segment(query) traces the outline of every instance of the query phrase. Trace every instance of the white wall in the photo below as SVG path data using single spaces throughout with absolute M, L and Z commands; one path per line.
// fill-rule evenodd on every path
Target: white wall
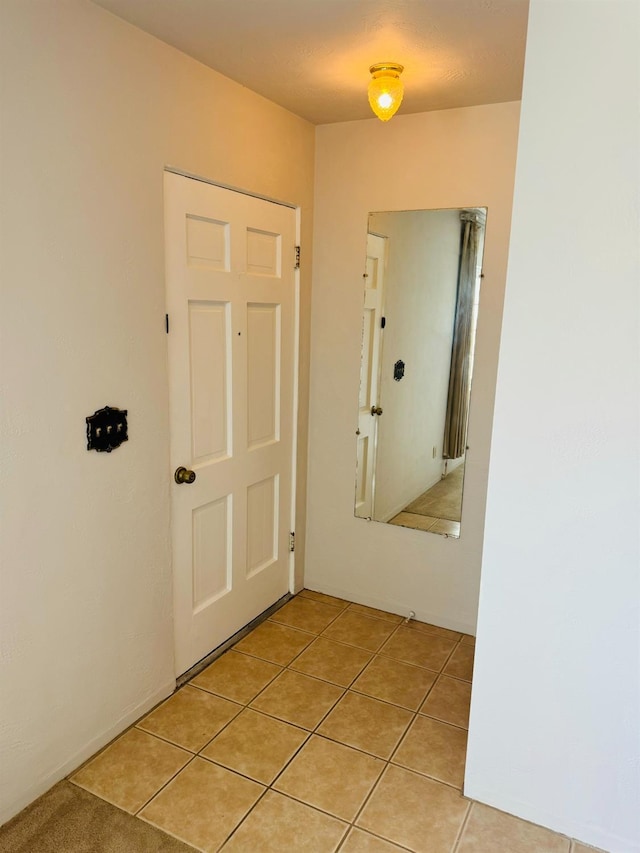
M 576 3 L 571 0 L 531 0 L 512 235 L 493 434 L 479 614 L 478 639 L 465 792 L 470 796 L 617 853 L 640 850 L 640 695 L 639 410 L 639 189 L 640 5 L 631 1 Z
M 492 409 L 509 235 L 519 112 L 518 102 L 396 117 L 386 125 L 375 119 L 318 127 L 316 141 L 316 201 L 314 217 L 314 260 L 308 522 L 306 586 L 403 613 L 414 610 L 419 618 L 449 627 L 475 632 Z M 484 271 L 472 399 L 461 539 L 457 540 L 353 517 L 362 299 L 362 276 L 369 211 L 488 206 L 488 219 Z
M 384 408 L 378 422 L 375 481 L 374 519 L 387 521 L 431 486 L 440 481 L 443 467 L 442 446 L 446 413 L 459 263 L 461 222 L 459 210 L 380 212 L 370 217 L 369 226 L 374 232 L 388 237 L 388 254 L 385 281 L 384 313 L 386 321 L 383 337 L 379 405 Z M 405 362 L 405 376 L 399 382 L 393 379 L 393 366 L 399 358 Z
M 2 571 L 0 601 L 1 661 L 0 823 L 84 759 L 173 688 L 173 669 L 169 524 L 168 408 L 164 322 L 163 167 L 168 164 L 218 182 L 302 206 L 303 253 L 300 507 L 305 508 L 305 441 L 314 130 L 310 125 L 83 0 L 3 0 L 2 5 L 2 359 Z M 107 403 L 129 409 L 130 442 L 110 455 L 86 452 L 84 418 Z

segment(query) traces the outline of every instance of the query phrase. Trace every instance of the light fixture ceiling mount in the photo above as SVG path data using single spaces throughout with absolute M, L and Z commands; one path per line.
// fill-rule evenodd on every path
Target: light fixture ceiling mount
M 371 65 L 370 69 L 371 79 L 369 83 L 368 92 L 369 103 L 375 115 L 383 121 L 388 121 L 397 111 L 402 101 L 404 89 L 400 76 L 404 69 L 403 65 L 393 62 L 382 62 Z

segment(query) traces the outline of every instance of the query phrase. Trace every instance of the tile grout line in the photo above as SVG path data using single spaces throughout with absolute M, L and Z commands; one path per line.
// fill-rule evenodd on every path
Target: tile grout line
M 338 853 L 338 851 L 343 849 L 345 841 L 348 839 L 352 832 L 359 831 L 376 839 L 395 846 L 402 851 L 406 851 L 406 853 L 414 853 L 416 852 L 396 841 L 390 841 L 377 833 L 356 825 L 353 823 L 349 825 L 349 831 L 342 840 L 339 847 L 333 853 Z
M 392 765 L 391 761 L 410 729 L 413 725 L 419 714 L 419 710 L 414 711 L 412 717 L 391 753 L 375 782 L 366 796 L 351 823 L 351 827 L 359 828 L 365 831 L 363 827 L 358 827 L 357 822 L 386 774 L 388 773 L 390 767 L 400 765 Z M 459 637 L 449 654 L 445 659 L 438 673 L 436 678 L 423 699 L 420 705 L 420 708 L 438 681 L 450 659 L 457 649 L 463 637 Z M 397 631 L 405 623 L 400 623 L 389 636 L 381 648 L 388 643 Z M 459 789 L 452 786 L 448 786 L 459 792 L 464 799 L 463 789 Z M 416 772 L 406 768 L 401 768 L 411 772 Z M 441 780 L 432 780 L 443 784 Z M 424 774 L 417 774 L 424 778 Z M 465 760 L 466 758 L 466 749 L 465 751 Z M 425 777 L 430 779 L 433 777 Z M 395 844 L 395 841 L 390 842 Z
M 148 826 L 153 827 L 161 832 L 178 841 L 191 849 L 200 853 L 207 853 L 207 851 L 202 848 L 197 846 L 191 842 L 186 841 L 185 839 L 177 835 L 173 832 L 164 828 L 158 826 L 151 821 L 143 817 L 135 816 Z
M 409 729 L 413 724 L 418 714 L 416 710 L 406 727 L 403 733 L 388 757 L 385 761 L 385 765 L 382 769 L 380 774 L 363 801 L 352 822 L 352 826 L 357 826 L 357 822 L 375 792 L 380 785 L 381 781 L 388 772 L 391 763 L 391 759 L 399 745 L 404 739 Z
M 162 791 L 184 770 L 198 757 L 197 754 L 192 753 L 190 760 L 171 776 L 159 789 L 155 791 L 153 795 L 146 800 L 143 804 L 134 814 L 135 817 L 139 817 L 141 811 L 149 805 L 154 798 Z
M 461 842 L 469 820 L 474 803 L 475 802 L 469 798 L 469 803 L 464 817 L 455 840 L 451 849 L 451 853 L 456 853 L 458 850 Z
M 454 642 L 461 642 L 464 637 L 468 637 L 475 641 L 476 638 L 472 635 L 458 630 L 445 628 L 435 625 L 430 626 L 439 630 L 434 631 L 430 631 L 419 629 L 413 629 L 429 635 L 451 640 L 453 639 L 446 634 L 438 633 L 441 631 L 449 632 L 457 636 Z M 396 623 L 396 619 L 390 620 L 372 613 L 364 613 L 354 610 L 355 613 L 370 618 L 396 625 L 396 627 L 407 627 L 407 619 L 401 615 L 389 612 L 392 616 L 397 617 L 400 621 Z M 347 606 L 341 609 L 343 613 L 356 607 L 365 607 L 372 611 L 377 609 L 366 605 L 361 605 L 356 602 L 348 602 Z M 301 597 L 309 601 L 321 604 L 325 603 L 304 595 L 304 592 L 309 590 L 303 589 L 293 597 Z M 410 622 L 428 625 L 432 625 L 413 618 Z M 339 605 L 332 605 L 327 603 L 326 606 L 331 606 L 336 607 Z M 467 643 L 464 645 L 473 645 Z
M 254 701 L 279 677 L 286 671 L 286 666 L 284 667 L 280 664 L 276 664 L 282 667 L 280 672 L 278 673 L 265 685 L 246 703 L 241 706 L 241 710 L 230 720 L 225 725 L 221 730 L 214 735 L 190 761 L 181 768 L 178 772 L 179 773 L 186 769 L 197 757 L 251 782 L 261 785 L 263 789 L 260 795 L 251 807 L 216 850 L 221 850 L 250 815 L 265 796 L 268 791 L 273 790 L 273 784 L 295 758 L 310 739 L 312 732 L 299 726 L 287 722 L 286 724 L 291 725 L 303 732 L 307 735 L 293 754 L 268 785 L 249 776 L 244 775 L 235 769 L 227 767 L 201 754 L 228 726 L 241 715 L 244 710 L 250 710 L 281 722 L 285 722 L 276 717 L 262 712 L 250 707 L 250 703 Z M 140 813 L 178 774 L 176 774 L 146 802 L 136 814 L 141 820 L 145 820 Z M 294 657 L 298 657 L 304 650 Z M 184 686 L 191 683 L 187 681 Z M 254 659 L 265 660 L 262 658 L 256 658 Z M 180 842 L 185 839 L 179 838 Z M 197 677 L 199 673 L 193 676 Z M 193 849 L 201 849 L 197 847 Z
M 296 670 L 291 669 L 291 665 L 312 645 L 314 641 L 310 643 L 301 650 L 285 665 L 276 664 L 282 666 L 282 670 L 278 673 L 265 685 L 260 689 L 256 695 L 245 704 L 239 703 L 234 703 L 240 705 L 240 711 L 230 720 L 207 743 L 173 776 L 144 804 L 136 814 L 136 816 L 140 816 L 140 812 L 183 770 L 184 770 L 198 757 L 250 781 L 263 785 L 264 788 L 261 794 L 249 810 L 222 843 L 218 850 L 221 850 L 245 821 L 265 796 L 268 791 L 273 791 L 305 806 L 312 808 L 321 813 L 345 823 L 345 830 L 336 850 L 344 844 L 352 827 L 356 826 L 356 822 L 365 806 L 377 788 L 379 783 L 390 766 L 400 766 L 391 764 L 392 759 L 401 745 L 418 716 L 419 709 L 415 710 L 403 708 L 390 702 L 372 697 L 352 691 L 358 695 L 363 695 L 376 701 L 381 701 L 385 704 L 408 711 L 412 715 L 403 733 L 387 759 L 380 759 L 380 756 L 372 756 L 378 759 L 384 761 L 384 765 L 367 796 L 356 813 L 352 821 L 347 821 L 343 818 L 339 818 L 333 814 L 317 807 L 303 800 L 299 800 L 293 796 L 277 790 L 273 787 L 311 739 L 314 735 L 348 748 L 354 748 L 354 747 L 318 733 L 318 729 L 336 706 L 344 697 L 364 670 L 378 657 L 380 651 L 391 639 L 403 625 L 403 623 L 397 623 L 385 640 L 384 639 L 376 652 L 369 649 L 362 650 L 372 654 L 371 659 L 367 662 L 363 668 L 359 670 L 349 683 L 347 687 L 333 683 L 306 673 L 300 673 Z M 201 754 L 231 723 L 239 717 L 243 710 L 251 710 L 255 713 L 263 713 L 263 715 L 295 727 L 307 733 L 306 737 L 268 785 L 243 774 L 236 770 L 228 768 Z M 251 703 L 255 701 L 258 697 L 286 671 L 304 675 L 322 683 L 330 684 L 342 690 L 341 694 L 321 718 L 311 731 L 297 725 L 251 707 Z M 461 638 L 459 638 L 446 658 L 433 683 L 423 698 L 420 706 L 420 708 L 439 679 L 443 672 L 445 667 L 461 642 Z M 330 622 L 323 630 L 320 634 L 314 634 L 315 638 L 318 639 L 323 636 L 324 632 L 345 612 L 350 608 L 347 607 Z M 402 768 L 410 772 L 416 772 L 420 777 L 433 778 L 408 768 Z M 460 790 L 453 786 L 439 780 L 433 780 L 456 790 Z M 370 756 L 373 754 L 356 748 L 356 751 L 364 755 Z M 302 630 L 293 626 L 289 626 L 284 625 L 294 630 Z M 342 643 L 346 646 L 353 647 L 346 643 Z M 425 669 L 424 667 L 420 667 L 416 665 L 416 668 Z M 185 687 L 191 682 L 186 682 Z M 388 620 L 379 619 L 383 622 Z M 303 633 L 314 633 L 309 631 Z M 257 659 L 264 660 L 264 658 L 258 658 Z M 152 733 L 147 733 L 154 737 Z
M 319 633 L 271 620 L 276 624 L 315 637 L 305 647 L 295 654 L 287 664 L 276 663 L 252 654 L 235 649 L 235 644 L 225 651 L 233 649 L 237 652 L 252 658 L 275 664 L 281 669 L 250 699 L 244 703 L 219 694 L 193 683 L 192 679 L 197 678 L 203 670 L 194 674 L 190 680 L 184 682 L 170 697 L 162 700 L 153 708 L 116 737 L 72 773 L 76 774 L 83 766 L 90 763 L 107 749 L 113 743 L 133 728 L 160 741 L 181 749 L 190 755 L 189 760 L 177 771 L 149 798 L 140 807 L 133 815 L 148 823 L 153 823 L 140 815 L 142 811 L 181 773 L 189 767 L 197 757 L 264 788 L 256 801 L 227 837 L 219 849 L 225 845 L 258 805 L 269 790 L 289 798 L 345 824 L 345 831 L 335 850 L 343 846 L 352 828 L 356 826 L 356 822 L 391 765 L 399 767 L 402 765 L 392 765 L 392 760 L 420 714 L 420 709 L 442 676 L 445 675 L 444 670 L 453 655 L 462 643 L 463 634 L 454 642 L 453 647 L 439 670 L 427 670 L 436 673 L 436 678 L 425 694 L 416 710 L 352 689 L 359 677 L 378 659 L 390 659 L 402 664 L 423 670 L 428 668 L 382 654 L 383 649 L 406 623 L 401 621 L 397 622 L 375 615 L 360 612 L 353 608 L 353 601 L 341 609 Z M 275 790 L 274 785 L 309 742 L 312 736 L 318 737 L 356 751 L 364 755 L 376 758 L 384 763 L 376 780 L 351 821 L 346 820 L 302 800 L 297 800 L 294 796 Z M 306 736 L 294 752 L 281 768 L 268 785 L 206 757 L 201 753 L 240 716 L 245 709 L 276 720 L 304 732 Z M 408 712 L 411 717 L 398 741 L 393 748 L 389 758 L 384 759 L 379 756 L 319 733 L 318 729 L 341 700 L 345 697 L 348 692 L 365 697 Z M 198 751 L 194 752 L 168 739 L 140 727 L 139 724 L 185 686 L 191 686 L 208 694 L 217 696 L 238 706 L 239 710 Z M 251 703 L 255 700 L 286 671 L 309 677 L 314 680 L 331 685 L 340 689 L 341 693 L 311 730 L 252 707 Z M 356 648 L 371 655 L 370 659 L 360 668 L 346 686 L 335 683 L 311 674 L 292 669 L 292 665 L 315 641 L 321 638 L 351 648 Z M 323 635 L 342 616 L 351 610 L 355 614 L 370 620 L 375 620 L 393 627 L 387 637 L 383 639 L 377 650 L 366 649 Z M 425 631 L 425 635 L 446 640 L 451 638 Z M 414 773 L 419 777 L 434 778 L 408 768 L 404 768 L 407 772 Z M 456 790 L 461 790 L 441 780 L 433 780 Z M 308 601 L 322 605 L 325 603 L 303 596 Z M 194 849 L 200 849 L 187 842 L 183 842 Z M 178 839 L 172 832 L 166 833 Z M 373 833 L 369 833 L 375 837 L 381 837 Z M 245 638 L 240 636 L 237 642 Z M 446 725 L 446 721 L 438 721 Z M 466 679 L 456 679 L 462 681 Z
M 135 814 L 136 817 L 148 823 L 152 823 L 149 821 L 145 821 L 145 818 L 141 816 L 142 810 L 156 797 L 166 788 L 175 777 L 189 766 L 197 758 L 199 758 L 223 769 L 251 782 L 262 786 L 263 790 L 257 800 L 221 844 L 217 849 L 220 850 L 229 841 L 231 837 L 261 801 L 269 790 L 272 790 L 272 785 L 285 769 L 294 759 L 310 738 L 312 733 L 302 727 L 296 726 L 293 724 L 295 728 L 299 729 L 307 734 L 307 736 L 286 764 L 274 778 L 270 784 L 268 785 L 253 778 L 245 775 L 234 769 L 226 767 L 223 765 L 201 754 L 222 732 L 230 726 L 232 722 L 240 716 L 244 710 L 251 710 L 255 713 L 262 713 L 250 707 L 250 703 L 254 701 L 260 695 L 279 677 L 286 671 L 286 667 L 284 667 L 280 664 L 275 664 L 282 667 L 280 672 L 276 673 L 270 681 L 266 684 L 246 703 L 234 703 L 240 705 L 240 711 L 219 730 L 196 754 L 192 754 L 192 758 L 157 791 L 154 794 L 149 800 L 147 800 Z M 197 689 L 202 689 L 204 688 L 197 688 L 198 685 L 191 685 L 191 681 L 189 679 L 180 689 L 188 685 L 196 687 Z M 281 722 L 285 722 L 264 713 L 263 716 L 267 716 L 273 719 L 277 719 Z M 194 674 L 193 679 L 199 676 L 202 671 Z M 210 695 L 218 695 L 205 690 L 203 691 L 206 692 Z M 235 647 L 231 645 L 227 651 L 229 651 Z M 260 660 L 264 660 L 264 658 L 258 658 L 254 656 L 250 656 Z M 157 736 L 147 732 L 146 733 L 155 737 Z M 180 842 L 185 839 L 179 838 Z M 238 639 L 238 643 L 243 637 Z M 230 702 L 235 700 L 226 700 Z M 159 829 L 165 830 L 158 826 Z M 298 654 L 302 654 L 303 650 Z M 223 699 L 227 697 L 219 697 Z M 167 834 L 173 835 L 171 832 Z M 176 690 L 172 696 L 175 695 Z M 200 849 L 196 847 L 193 849 Z M 177 744 L 171 744 L 175 746 Z M 177 838 L 179 836 L 173 836 Z
M 309 601 L 316 605 L 338 609 L 335 605 L 331 605 L 316 601 L 314 602 L 311 600 L 297 594 L 290 599 L 282 608 L 280 608 L 268 617 L 268 621 L 269 621 L 284 625 L 287 627 L 294 627 L 273 618 L 275 614 L 285 609 L 286 604 L 288 604 L 299 599 Z M 323 630 L 327 628 L 347 610 L 349 609 L 350 605 L 340 610 L 330 621 Z M 307 629 L 301 628 L 297 630 L 305 631 Z
M 297 799 L 293 796 L 284 792 L 278 790 L 269 785 L 265 789 L 260 796 L 226 838 L 220 847 L 216 848 L 216 853 L 222 849 L 248 818 L 268 792 L 284 797 L 293 802 L 307 807 L 320 814 L 331 818 L 345 825 L 345 833 L 348 831 L 351 825 L 345 820 L 310 803 Z
M 412 666 L 417 669 L 426 670 L 425 667 L 409 663 L 392 658 L 385 658 L 379 654 L 380 650 L 393 636 L 399 627 L 403 627 L 404 623 L 397 623 L 391 633 L 382 643 L 377 652 L 359 647 L 355 647 L 361 650 L 372 654 L 371 660 L 356 675 L 351 681 L 348 686 L 340 685 L 322 678 L 318 676 L 292 669 L 291 666 L 296 660 L 310 648 L 313 643 L 311 643 L 292 658 L 290 662 L 283 666 L 283 672 L 287 670 L 339 688 L 343 690 L 342 694 L 328 710 L 312 730 L 308 730 L 303 727 L 300 727 L 288 720 L 285 720 L 275 715 L 261 709 L 253 708 L 251 705 L 269 685 L 265 686 L 245 707 L 248 709 L 261 713 L 269 718 L 274 719 L 289 725 L 293 725 L 300 728 L 305 731 L 309 731 L 309 737 L 305 740 L 305 744 L 309 740 L 312 734 L 338 744 L 354 749 L 362 754 L 371 756 L 390 763 L 393 756 L 404 740 L 409 730 L 414 723 L 418 716 L 427 716 L 445 725 L 450 725 L 457 729 L 464 731 L 469 731 L 463 727 L 434 718 L 429 715 L 420 713 L 420 709 L 438 682 L 439 678 L 444 674 L 444 668 L 447 664 L 450 658 L 455 652 L 458 646 L 461 642 L 461 637 L 454 641 L 454 645 L 451 651 L 444 661 L 440 670 L 427 670 L 435 674 L 436 678 L 431 686 L 426 692 L 421 701 L 419 708 L 414 710 L 380 698 L 352 689 L 354 683 L 364 670 L 370 666 L 375 661 L 376 657 L 383 657 L 383 659 L 390 659 L 408 666 Z M 407 725 L 407 727 L 401 736 L 399 741 L 394 748 L 389 759 L 384 759 L 379 756 L 359 748 L 335 739 L 328 735 L 318 732 L 318 729 L 330 713 L 349 691 L 362 696 L 405 711 L 412 714 L 412 718 Z M 455 786 L 438 779 L 433 779 L 455 789 L 460 790 Z M 416 772 L 421 776 L 426 776 L 426 778 L 435 778 L 416 771 L 412 771 L 411 768 L 404 768 L 412 772 Z M 270 684 L 283 674 L 282 672 L 272 678 Z M 316 634 L 316 639 L 322 638 L 323 634 Z M 351 648 L 355 646 L 344 643 L 340 643 Z M 284 625 L 287 627 L 292 627 L 296 630 L 302 630 L 293 626 Z M 379 621 L 389 622 L 389 620 L 385 620 L 380 617 Z M 423 632 L 431 636 L 438 636 L 427 632 Z M 343 609 L 343 613 L 350 608 L 348 607 Z M 281 774 L 279 773 L 274 782 Z M 397 767 L 403 765 L 393 765 Z M 328 628 L 331 623 L 323 630 Z M 447 639 L 445 636 L 441 639 Z M 284 766 L 281 772 L 284 772 Z M 367 617 L 370 618 L 378 618 L 376 617 Z M 304 744 L 299 748 L 301 749 Z M 313 599 L 308 600 L 313 601 Z
M 378 653 L 383 646 L 395 635 L 399 627 L 402 627 L 403 623 L 397 623 L 389 635 L 382 643 L 376 652 L 372 652 L 372 658 L 354 677 L 346 688 L 320 678 L 312 676 L 307 673 L 300 673 L 321 682 L 341 687 L 343 691 L 341 696 L 331 706 L 316 725 L 314 729 L 309 732 L 308 736 L 277 774 L 261 796 L 228 837 L 222 846 L 227 843 L 234 834 L 265 795 L 267 790 L 271 790 L 283 796 L 287 796 L 294 801 L 306 806 L 314 809 L 333 818 L 344 822 L 344 818 L 339 818 L 335 815 L 317 807 L 303 800 L 299 800 L 293 796 L 280 791 L 273 787 L 302 750 L 309 742 L 312 736 L 320 737 L 329 741 L 350 749 L 354 749 L 361 754 L 374 757 L 384 762 L 384 766 L 382 767 L 378 776 L 364 800 L 351 821 L 347 823 L 346 829 L 341 840 L 335 850 L 340 849 L 344 844 L 352 828 L 356 827 L 356 822 L 362 811 L 378 786 L 383 776 L 391 765 L 391 760 L 417 718 L 419 711 L 403 708 L 401 710 L 406 710 L 412 715 L 403 733 L 387 759 L 376 756 L 363 750 L 354 747 L 341 741 L 335 740 L 318 732 L 318 729 L 331 712 L 349 691 L 351 687 L 364 670 L 378 657 Z M 426 693 L 422 700 L 420 708 L 437 682 L 451 656 L 459 645 L 461 637 L 454 644 L 453 648 L 444 661 L 441 668 L 437 673 L 434 682 Z M 312 642 L 290 660 L 284 667 L 284 671 L 297 672 L 299 671 L 290 669 L 291 665 L 312 645 Z M 462 797 L 461 790 L 439 780 L 434 780 L 430 777 L 430 779 L 460 792 Z M 393 707 L 402 707 L 389 702 L 385 702 L 374 697 L 367 697 L 384 703 Z M 253 702 L 265 690 L 268 685 L 266 685 L 250 702 Z M 425 774 L 421 774 L 408 768 L 401 768 L 411 772 L 416 772 L 418 776 L 425 778 Z M 339 617 L 337 615 L 333 621 L 323 629 L 323 633 Z M 316 638 L 322 637 L 324 633 L 316 634 Z M 283 673 L 279 673 L 278 676 L 275 676 L 271 683 Z M 342 612 L 346 612 L 349 608 L 345 608 Z M 245 707 L 250 708 L 249 702 Z M 265 716 L 272 716 L 265 712 Z M 290 724 L 289 721 L 280 721 Z M 416 668 L 424 669 L 421 666 Z M 277 717 L 272 718 L 281 720 Z M 380 619 L 380 621 L 389 621 Z M 344 642 L 343 645 L 349 645 Z M 372 650 L 363 650 L 369 652 Z
M 140 727 L 137 723 L 134 728 L 141 732 L 171 746 L 178 748 L 188 753 L 194 758 L 198 753 L 198 752 L 183 746 L 163 736 L 147 730 Z
M 218 693 L 208 688 L 196 684 L 190 685 L 199 690 L 208 694 L 237 704 L 241 704 L 243 708 L 248 706 L 220 693 Z M 257 695 L 269 686 L 277 678 L 281 675 L 284 668 L 281 666 L 281 672 L 276 673 L 259 691 L 253 698 L 257 698 Z M 248 700 L 253 702 L 253 699 Z
M 176 686 L 174 693 L 183 686 L 191 681 L 245 637 L 251 633 L 260 625 L 281 609 L 295 597 L 289 591 L 265 610 L 211 651 L 183 673 L 176 677 Z

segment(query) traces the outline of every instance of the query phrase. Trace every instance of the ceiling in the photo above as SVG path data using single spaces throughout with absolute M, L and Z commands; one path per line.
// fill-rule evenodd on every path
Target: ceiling
M 399 113 L 411 113 L 517 100 L 521 97 L 528 8 L 528 0 L 93 0 L 101 6 L 219 72 L 257 92 L 315 124 L 371 118 L 366 95 L 370 64 L 392 60 L 404 64 L 405 97 Z

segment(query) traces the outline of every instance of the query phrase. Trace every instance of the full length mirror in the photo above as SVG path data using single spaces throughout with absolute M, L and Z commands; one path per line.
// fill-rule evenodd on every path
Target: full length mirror
M 467 208 L 370 213 L 368 224 L 358 417 L 355 513 L 358 517 L 455 537 L 459 537 L 463 494 L 468 416 L 487 208 Z

